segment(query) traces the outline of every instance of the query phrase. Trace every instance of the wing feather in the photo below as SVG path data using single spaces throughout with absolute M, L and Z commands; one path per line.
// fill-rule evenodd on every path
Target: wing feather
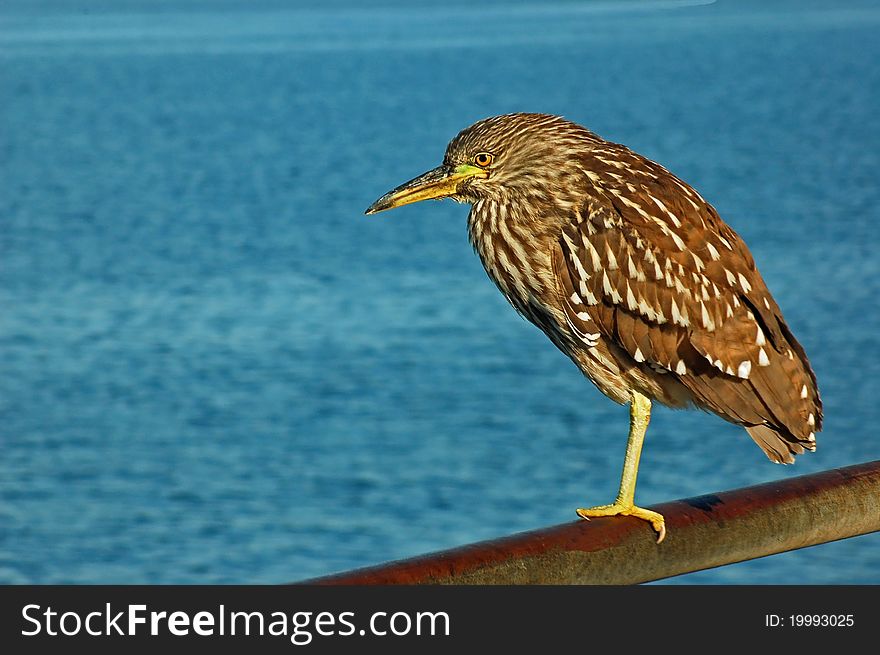
M 743 241 L 698 194 L 656 164 L 653 178 L 640 185 L 621 184 L 590 197 L 575 221 L 564 226 L 560 243 L 569 290 L 584 302 L 565 311 L 576 330 L 608 339 L 631 357 L 635 365 L 673 375 L 689 389 L 697 405 L 747 427 L 764 427 L 750 432 L 755 440 L 774 461 L 790 461 L 795 453 L 815 448 L 814 433 L 821 428 L 822 412 L 815 377 L 801 346 L 793 337 Z

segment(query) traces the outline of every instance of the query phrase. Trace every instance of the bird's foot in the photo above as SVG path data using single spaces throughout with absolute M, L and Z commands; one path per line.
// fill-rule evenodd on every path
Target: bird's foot
M 582 518 L 588 520 L 592 517 L 602 517 L 622 515 L 627 516 L 633 516 L 649 522 L 658 535 L 657 543 L 662 542 L 666 535 L 665 522 L 664 518 L 661 514 L 633 505 L 625 505 L 617 503 L 599 506 L 588 508 L 580 508 L 575 511 Z

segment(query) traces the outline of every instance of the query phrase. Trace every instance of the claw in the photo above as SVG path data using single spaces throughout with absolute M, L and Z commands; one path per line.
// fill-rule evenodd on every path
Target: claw
M 656 512 L 632 505 L 628 506 L 617 504 L 611 504 L 588 508 L 580 508 L 575 511 L 583 519 L 588 520 L 592 517 L 615 516 L 619 515 L 635 517 L 649 522 L 658 535 L 657 543 L 662 542 L 666 535 L 665 521 L 663 516 Z

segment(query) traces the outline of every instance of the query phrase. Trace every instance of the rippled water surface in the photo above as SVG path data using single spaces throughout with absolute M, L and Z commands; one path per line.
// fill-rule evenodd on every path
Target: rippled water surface
M 616 490 L 627 426 L 626 410 L 608 401 L 534 328 L 517 317 L 487 279 L 466 240 L 464 206 L 433 202 L 367 218 L 362 209 L 391 187 L 438 163 L 449 137 L 478 118 L 512 110 L 564 114 L 661 162 L 697 187 L 746 239 L 794 331 L 810 353 L 824 396 L 827 420 L 818 451 L 785 468 L 771 464 L 742 430 L 708 415 L 657 410 L 646 442 L 637 497 L 646 505 L 880 458 L 879 261 L 877 257 L 880 153 L 880 8 L 872 2 L 646 2 L 384 3 L 146 2 L 75 3 L 11 0 L 0 9 L 0 582 L 284 582 L 571 520 L 574 506 L 609 501 Z M 880 583 L 880 538 L 873 535 L 678 578 L 689 583 Z

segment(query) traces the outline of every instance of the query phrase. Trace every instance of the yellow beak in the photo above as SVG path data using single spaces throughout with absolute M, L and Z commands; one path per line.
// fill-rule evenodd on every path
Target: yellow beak
M 364 212 L 368 215 L 412 203 L 430 199 L 439 199 L 455 195 L 463 182 L 472 178 L 478 177 L 483 178 L 488 177 L 488 171 L 478 167 L 465 164 L 454 167 L 442 165 L 425 173 L 420 176 L 401 185 L 387 193 L 377 200 Z

